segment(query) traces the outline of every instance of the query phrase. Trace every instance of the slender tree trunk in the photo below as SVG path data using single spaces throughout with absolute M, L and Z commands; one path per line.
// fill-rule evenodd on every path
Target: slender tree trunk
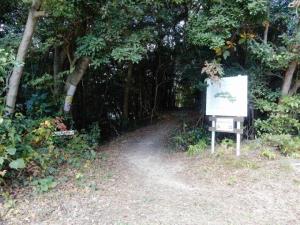
M 285 73 L 284 81 L 282 86 L 282 90 L 281 92 L 282 96 L 288 95 L 290 90 L 293 77 L 293 75 L 296 69 L 298 62 L 296 61 L 292 61 L 294 62 L 291 62 L 286 72 Z
M 293 95 L 297 93 L 298 89 L 300 89 L 300 80 L 298 79 L 290 90 L 289 93 L 291 95 Z
M 269 25 L 270 10 L 270 1 L 268 0 L 267 3 L 267 21 L 264 22 L 265 29 L 264 32 L 264 36 L 263 43 L 266 44 L 267 44 L 268 39 L 269 27 L 270 23 Z
M 16 58 L 17 66 L 16 64 L 14 68 L 12 74 L 9 79 L 9 83 L 8 90 L 6 97 L 6 105 L 5 112 L 7 115 L 11 115 L 14 112 L 18 90 L 24 67 L 26 55 L 30 46 L 33 34 L 35 30 L 36 25 L 38 18 L 45 15 L 45 11 L 40 11 L 42 0 L 33 0 L 28 16 L 25 28 L 21 42 L 19 46 Z
M 157 100 L 158 94 L 158 90 L 159 86 L 156 81 L 155 89 L 155 93 L 153 107 L 151 111 L 151 120 L 150 118 L 151 123 L 153 122 L 153 118 L 156 111 Z
M 128 72 L 127 74 L 125 88 L 124 93 L 123 110 L 123 118 L 127 120 L 129 116 L 129 96 L 131 85 L 132 74 L 133 68 L 133 64 L 130 62 L 128 66 Z
M 55 46 L 54 51 L 53 69 L 53 73 L 54 85 L 53 92 L 54 98 L 57 98 L 59 95 L 60 89 L 60 85 L 59 78 L 60 80 L 59 74 L 62 70 L 63 68 L 63 64 L 65 60 L 66 56 L 66 54 L 64 50 L 60 47 L 59 46 Z
M 264 36 L 264 38 L 263 43 L 266 44 L 267 44 L 268 37 L 269 27 L 269 22 L 267 21 L 265 25 Z
M 64 110 L 66 113 L 70 112 L 71 107 L 73 98 L 78 84 L 84 75 L 89 66 L 90 60 L 88 57 L 84 57 L 80 59 L 79 60 L 73 72 L 68 76 L 65 87 L 66 92 L 66 96 L 64 106 Z

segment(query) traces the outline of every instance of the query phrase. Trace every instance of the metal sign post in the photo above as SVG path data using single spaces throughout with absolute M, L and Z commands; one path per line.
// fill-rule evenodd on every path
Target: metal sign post
M 215 136 L 216 132 L 235 133 L 236 135 L 236 156 L 240 156 L 241 135 L 243 133 L 243 129 L 241 126 L 241 122 L 243 122 L 245 118 L 241 117 L 228 117 L 216 116 L 212 116 L 208 119 L 212 122 L 212 126 L 208 130 L 212 132 L 211 145 L 211 153 L 213 154 L 215 151 Z
M 236 134 L 236 156 L 240 156 L 240 147 L 241 139 L 241 135 L 238 131 Z M 241 126 L 241 122 L 239 121 L 237 121 L 237 130 L 240 130 Z
M 216 127 L 216 121 L 213 119 L 212 120 L 212 126 L 213 130 L 212 131 L 211 146 L 211 153 L 213 154 L 215 150 L 215 131 L 214 131 Z M 216 117 L 214 116 L 211 117 L 214 118 Z

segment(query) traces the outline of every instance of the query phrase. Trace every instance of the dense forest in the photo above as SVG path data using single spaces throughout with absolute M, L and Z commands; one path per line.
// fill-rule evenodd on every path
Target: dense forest
M 0 108 L 0 182 L 8 186 L 12 177 L 37 176 L 48 172 L 56 164 L 67 162 L 70 158 L 79 157 L 92 158 L 95 153 L 93 147 L 103 141 L 157 119 L 162 112 L 186 109 L 197 111 L 197 119 L 184 130 L 180 146 L 185 149 L 199 141 L 192 138 L 194 143 L 186 143 L 189 135 L 203 134 L 208 122 L 205 116 L 205 94 L 207 78 L 217 79 L 228 76 L 249 75 L 249 115 L 245 123 L 245 138 L 252 139 L 267 136 L 268 141 L 279 147 L 283 154 L 299 154 L 300 146 L 299 134 L 300 128 L 300 45 L 299 0 L 135 0 L 106 1 L 102 0 L 0 0 L 0 83 L 1 87 Z M 54 137 L 53 131 L 78 130 L 74 139 Z M 62 155 L 60 148 L 69 149 Z

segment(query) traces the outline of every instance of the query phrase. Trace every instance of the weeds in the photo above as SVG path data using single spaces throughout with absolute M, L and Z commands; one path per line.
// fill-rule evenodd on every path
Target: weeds
M 47 192 L 52 189 L 56 187 L 58 183 L 56 182 L 52 176 L 48 176 L 48 177 L 40 179 L 34 180 L 32 183 L 33 186 L 35 191 L 38 193 L 42 193 Z
M 276 154 L 272 151 L 268 149 L 264 149 L 261 153 L 261 157 L 262 156 L 270 160 L 272 160 L 276 159 Z

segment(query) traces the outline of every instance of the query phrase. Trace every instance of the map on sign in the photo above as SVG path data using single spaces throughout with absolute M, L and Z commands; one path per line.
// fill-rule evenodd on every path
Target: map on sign
M 247 98 L 248 92 L 248 81 L 247 76 L 243 76 L 239 75 L 240 76 L 228 77 L 224 77 L 217 81 L 214 81 L 209 79 L 207 83 L 208 83 L 206 99 L 206 115 L 225 116 L 234 116 L 247 117 L 247 108 L 248 102 Z

